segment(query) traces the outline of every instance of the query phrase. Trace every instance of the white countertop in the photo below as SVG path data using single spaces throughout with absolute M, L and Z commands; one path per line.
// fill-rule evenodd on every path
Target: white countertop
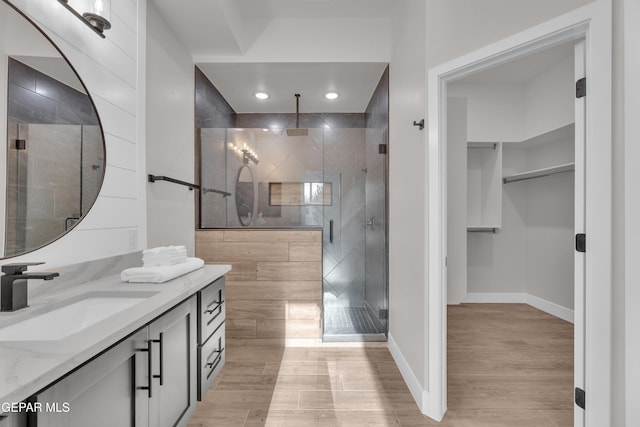
M 232 268 L 228 265 L 206 265 L 200 269 L 162 284 L 142 283 L 123 283 L 118 275 L 112 276 L 36 297 L 29 301 L 29 307 L 13 313 L 0 313 L 0 328 L 21 321 L 65 304 L 65 300 L 82 298 L 84 294 L 105 292 L 130 293 L 134 295 L 143 293 L 158 292 L 140 302 L 61 340 L 53 341 L 0 341 L 0 402 L 19 402 L 38 392 L 61 377 L 137 330 L 171 308 L 189 297 L 216 279 L 224 275 Z

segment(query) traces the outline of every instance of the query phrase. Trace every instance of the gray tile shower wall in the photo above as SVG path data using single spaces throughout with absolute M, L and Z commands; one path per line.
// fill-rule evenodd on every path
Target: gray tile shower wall
M 88 96 L 14 59 L 9 58 L 8 67 L 8 116 L 21 123 L 49 124 L 98 125 L 98 120 Z
M 195 123 L 196 129 L 205 128 L 231 128 L 235 127 L 236 113 L 214 85 L 208 79 L 196 65 L 195 70 Z

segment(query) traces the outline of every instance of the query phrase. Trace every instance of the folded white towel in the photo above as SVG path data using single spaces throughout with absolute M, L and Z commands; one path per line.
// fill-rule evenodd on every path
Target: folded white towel
M 200 258 L 190 257 L 185 262 L 173 265 L 157 266 L 145 267 L 147 266 L 130 268 L 121 272 L 121 279 L 126 282 L 147 283 L 162 283 L 200 268 L 204 265 L 204 261 Z
M 186 253 L 186 247 L 183 245 L 179 245 L 177 246 L 164 246 L 147 249 L 143 250 L 143 255 L 151 254 L 152 255 L 167 253 L 172 253 L 185 251 Z
M 144 250 L 142 259 L 144 267 L 153 266 L 162 266 L 178 264 L 187 261 L 187 251 L 185 246 L 167 246 L 165 247 L 158 247 Z

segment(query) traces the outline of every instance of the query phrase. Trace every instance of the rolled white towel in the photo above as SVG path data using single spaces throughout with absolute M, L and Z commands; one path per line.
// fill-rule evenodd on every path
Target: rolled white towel
M 145 283 L 162 283 L 193 271 L 202 267 L 205 263 L 201 258 L 189 257 L 185 262 L 173 265 L 155 266 L 147 266 L 130 268 L 121 272 L 121 279 L 126 282 Z

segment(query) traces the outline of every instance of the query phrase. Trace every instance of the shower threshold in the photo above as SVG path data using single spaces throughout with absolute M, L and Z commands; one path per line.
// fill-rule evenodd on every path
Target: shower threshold
M 387 341 L 386 334 L 380 331 L 371 317 L 369 312 L 366 307 L 337 307 L 325 307 L 324 319 L 325 323 L 323 340 L 327 342 Z

